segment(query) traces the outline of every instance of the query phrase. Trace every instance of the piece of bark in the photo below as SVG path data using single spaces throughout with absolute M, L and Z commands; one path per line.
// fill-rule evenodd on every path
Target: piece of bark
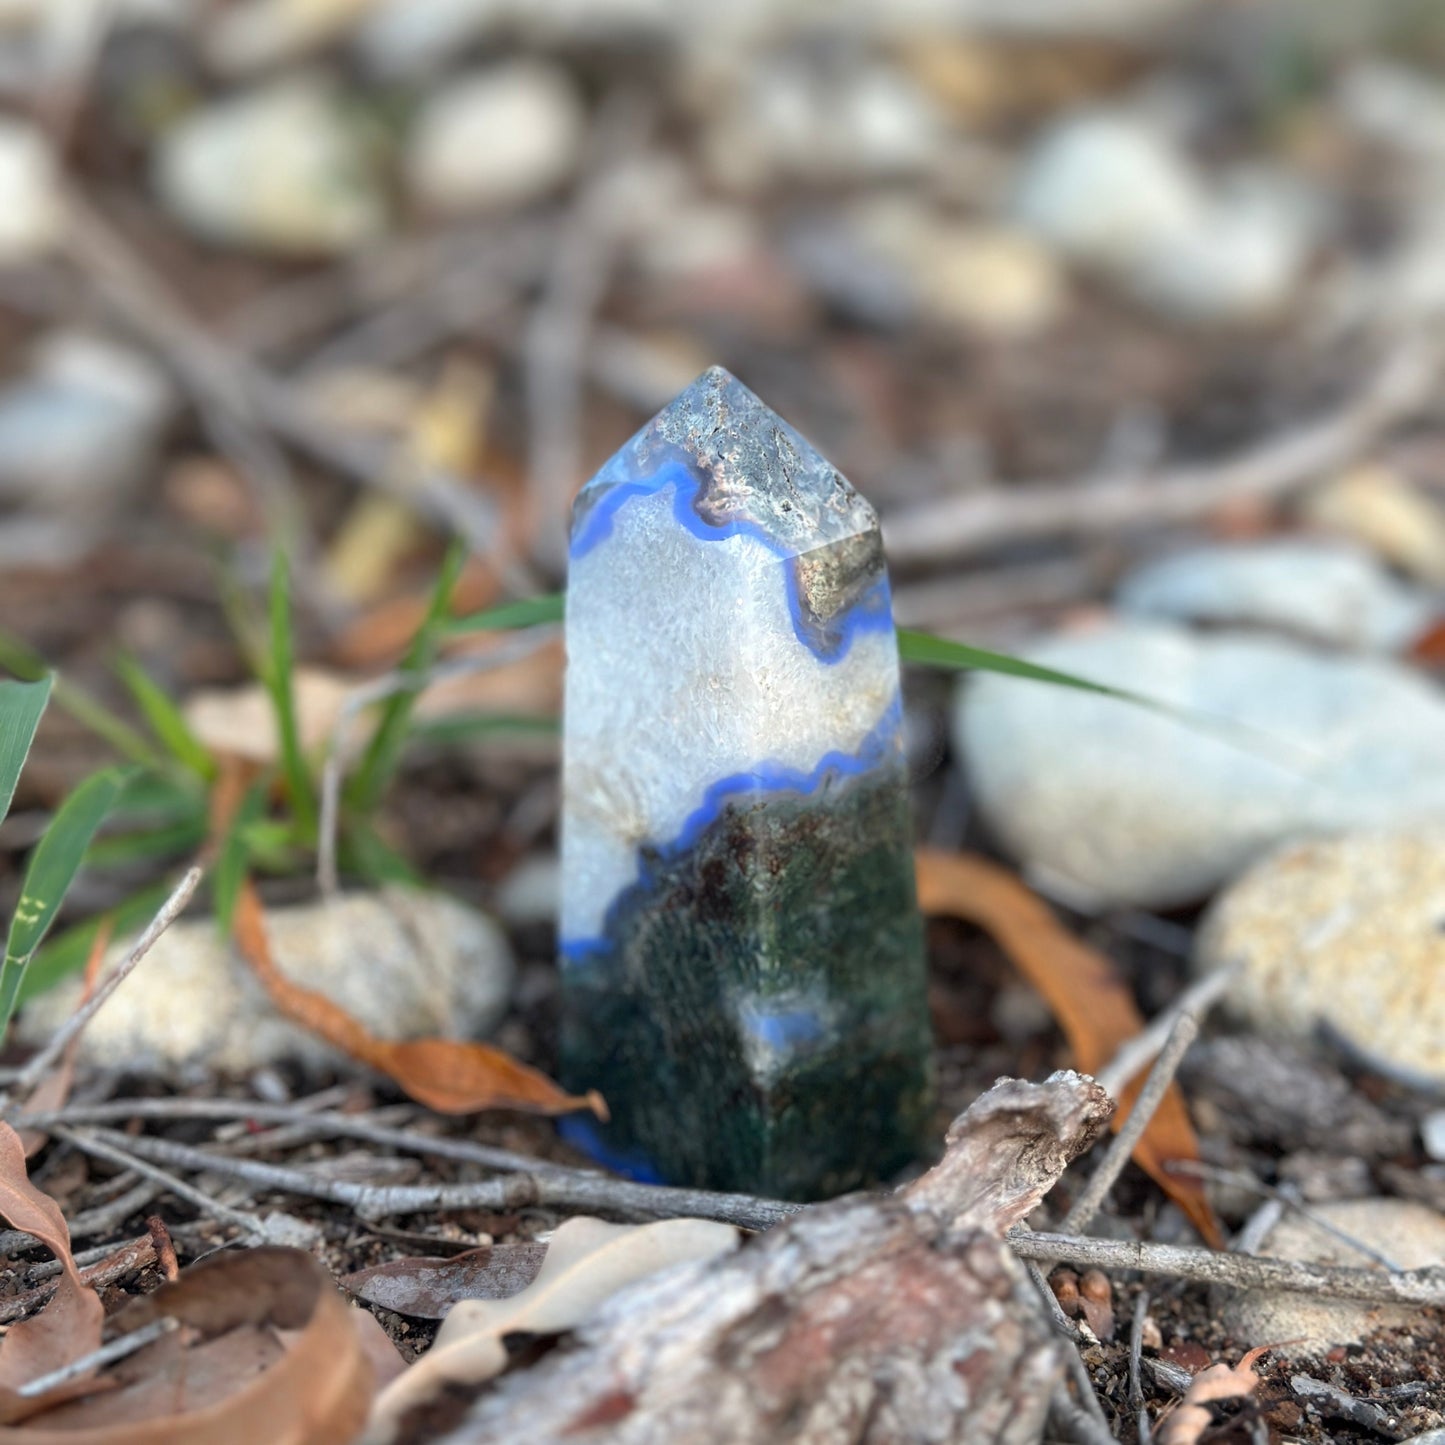
M 475 1403 L 446 1439 L 452 1445 L 524 1439 L 532 1445 L 666 1445 L 683 1439 L 694 1445 L 911 1445 L 1034 1445 L 1061 1369 L 1060 1346 L 1001 1234 L 1034 1206 L 1068 1164 L 1098 1136 L 1113 1109 L 1106 1092 L 1084 1076 L 1058 1072 L 1041 1086 L 1004 1079 L 953 1124 L 941 1164 L 897 1195 L 850 1197 L 800 1213 L 725 1258 L 666 1271 L 618 1294 L 565 1344 L 532 1367 L 506 1376 Z

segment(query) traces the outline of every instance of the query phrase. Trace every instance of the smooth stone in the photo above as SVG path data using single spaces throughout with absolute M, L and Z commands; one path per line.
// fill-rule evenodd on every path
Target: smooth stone
M 1049 129 L 1022 160 L 1015 182 L 1012 206 L 1014 217 L 1068 260 L 1120 275 L 1202 227 L 1210 207 L 1206 185 L 1187 155 L 1167 139 L 1158 125 L 1122 111 L 1098 110 L 1073 115 Z
M 1432 163 L 1445 159 L 1445 88 L 1428 72 L 1376 57 L 1356 62 L 1345 71 L 1337 87 L 1338 114 L 1363 137 L 1387 145 L 1411 158 Z
M 705 158 L 711 174 L 728 189 L 749 192 L 789 179 L 846 182 L 920 174 L 941 159 L 947 148 L 948 132 L 944 119 L 927 96 L 898 69 L 881 63 L 855 64 L 833 70 L 786 60 L 771 60 L 748 67 L 731 108 L 713 121 L 705 134 Z
M 386 227 L 386 205 L 366 135 L 347 113 L 345 99 L 333 84 L 318 74 L 300 73 L 205 106 L 164 133 L 154 157 L 153 180 L 161 201 L 183 225 L 209 241 L 281 255 L 321 256 L 346 254 L 381 235 Z
M 1425 1117 L 1421 1124 L 1421 1137 L 1427 1156 L 1438 1162 L 1445 1162 L 1445 1109 L 1434 1111 Z
M 1445 697 L 1433 682 L 1389 660 L 1325 655 L 1287 640 L 1227 633 L 1199 636 L 1171 624 L 1118 619 L 1086 634 L 1056 635 L 1025 650 L 1030 660 L 1189 711 L 1192 723 L 1131 702 L 996 676 L 971 677 L 959 688 L 953 732 L 987 825 L 1015 860 L 1074 888 L 1084 905 L 1164 908 L 1198 901 L 1283 841 L 1319 834 L 1432 820 L 1445 813 Z
M 440 212 L 452 212 L 521 205 L 547 194 L 568 178 L 578 163 L 587 123 L 584 105 L 566 70 L 540 61 L 516 61 L 453 81 L 426 102 L 417 120 L 408 146 L 407 171 L 409 187 L 420 202 Z
M 515 969 L 505 936 L 490 919 L 448 896 L 396 887 L 277 910 L 268 913 L 268 931 L 278 966 L 293 983 L 322 992 L 352 1013 L 371 1032 L 388 1040 L 436 1035 L 475 1039 L 485 1036 L 506 1012 Z M 172 926 L 103 1007 L 83 1035 L 82 1055 L 99 1066 L 166 1073 L 198 1064 L 226 1074 L 244 1074 L 264 1066 L 291 1063 L 315 1071 L 337 1067 L 344 1056 L 279 1015 L 245 963 L 219 935 L 214 919 L 184 919 Z M 71 979 L 24 1006 L 19 1035 L 31 1044 L 44 1041 L 75 1008 L 81 982 Z M 110 949 L 108 965 L 124 956 L 132 944 L 129 940 Z
M 1301 188 L 1282 175 L 1261 170 L 1238 176 L 1213 196 L 1201 224 L 1161 242 L 1120 278 L 1125 288 L 1142 301 L 1177 321 L 1208 326 L 1263 321 L 1279 314 L 1295 292 L 1322 222 Z
M 1396 580 L 1367 551 L 1347 543 L 1286 539 L 1262 542 L 1208 545 L 1146 563 L 1123 579 L 1114 597 L 1118 608 L 1132 615 L 1214 626 L 1258 627 L 1345 649 L 1391 653 L 1403 650 L 1426 628 L 1439 606 L 1433 598 Z
M 174 390 L 167 377 L 140 354 L 104 339 L 79 332 L 53 332 L 36 347 L 28 375 L 0 392 L 0 499 L 50 511 L 69 512 L 79 507 L 104 509 L 152 467 L 175 404 Z
M 344 37 L 375 8 L 378 0 L 246 0 L 222 10 L 213 20 L 206 37 L 206 58 L 222 73 L 233 76 L 247 74 L 309 55 Z
M 45 137 L 32 125 L 9 118 L 0 118 L 0 265 L 23 263 L 44 255 L 57 240 L 62 226 L 58 174 L 53 153 Z
M 1011 202 L 1014 218 L 1071 262 L 1099 273 L 1146 305 L 1175 320 L 1208 325 L 1257 321 L 1277 312 L 1294 292 L 1321 221 L 1311 197 L 1293 177 L 1259 167 L 1242 169 L 1216 183 L 1207 178 L 1158 121 L 1124 111 L 1099 110 L 1070 117 L 1048 131 L 1020 165 Z
M 1358 1343 L 1377 1330 L 1409 1328 L 1420 1324 L 1420 1310 L 1402 1305 L 1377 1305 L 1345 1300 L 1331 1300 L 1284 1290 L 1221 1291 L 1223 1321 L 1232 1338 L 1243 1344 L 1274 1342 L 1274 1351 L 1311 1356 L 1334 1346 Z M 1407 1270 L 1445 1263 L 1445 1215 L 1417 1202 L 1385 1198 L 1320 1202 L 1311 1212 Z M 1286 1215 L 1264 1240 L 1258 1252 L 1263 1256 L 1335 1266 L 1370 1267 L 1370 1258 L 1299 1215 Z
M 1392 1067 L 1445 1081 L 1445 831 L 1438 827 L 1406 832 L 1356 834 L 1288 846 L 1255 866 L 1216 900 L 1196 939 L 1196 965 L 1202 972 L 1239 964 L 1243 972 L 1228 992 L 1228 1004 L 1260 1031 L 1310 1039 L 1323 1021 L 1365 1056 L 1387 1060 Z

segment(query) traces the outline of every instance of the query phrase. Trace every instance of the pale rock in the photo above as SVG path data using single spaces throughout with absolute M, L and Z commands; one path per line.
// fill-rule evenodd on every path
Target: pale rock
M 870 258 L 889 266 L 888 291 L 907 293 L 910 308 L 924 323 L 1006 338 L 1027 336 L 1043 329 L 1059 315 L 1065 299 L 1064 278 L 1048 250 L 1032 235 L 1016 227 L 942 220 L 925 206 L 892 199 L 867 201 L 852 212 L 849 228 L 864 256 L 853 261 L 852 271 L 862 275 Z
M 168 379 L 141 354 L 91 334 L 65 331 L 48 334 L 34 350 L 29 374 L 0 393 L 0 500 L 19 502 L 44 510 L 73 511 L 79 507 L 104 509 L 143 477 L 156 460 L 161 438 L 175 408 L 175 393 Z
M 181 713 L 195 737 L 213 754 L 232 756 L 267 766 L 280 762 L 281 744 L 273 701 L 267 688 L 257 681 L 235 687 L 198 690 L 184 701 Z M 345 705 L 357 685 L 342 676 L 316 668 L 296 668 L 292 681 L 298 740 L 304 753 L 312 754 L 328 750 Z M 343 756 L 355 756 L 370 736 L 371 722 L 359 715 L 348 724 L 343 739 Z
M 337 255 L 356 250 L 384 232 L 386 208 L 366 137 L 347 114 L 344 97 L 320 75 L 301 73 L 213 103 L 182 120 L 162 137 L 154 160 L 153 179 L 162 202 L 186 227 L 210 241 L 282 255 Z
M 1025 157 L 1016 180 L 1011 209 L 1018 221 L 1069 260 L 1121 276 L 1168 248 L 1180 244 L 1205 224 L 1211 202 L 1205 185 L 1188 156 L 1164 136 L 1160 128 L 1122 111 L 1101 110 L 1072 115 L 1051 128 Z
M 206 54 L 212 65 L 227 75 L 247 74 L 306 56 L 344 37 L 375 8 L 379 0 L 246 0 L 218 12 L 206 37 Z
M 440 1036 L 482 1038 L 500 1019 L 511 995 L 514 967 L 504 936 L 488 918 L 444 895 L 392 887 L 269 912 L 266 925 L 277 965 L 292 983 L 321 992 L 354 1015 L 370 1032 L 387 1039 Z M 198 1064 L 232 1076 L 288 1061 L 314 1071 L 337 1066 L 342 1056 L 314 1036 L 281 1018 L 250 970 L 219 935 L 213 919 L 193 919 L 174 924 L 96 1016 L 82 1037 L 82 1056 L 101 1067 L 168 1073 Z M 76 1007 L 80 980 L 70 980 L 25 1005 L 19 1035 L 31 1043 L 43 1042 Z M 106 962 L 114 964 L 132 944 L 114 945 Z
M 1302 505 L 1302 514 L 1309 522 L 1359 540 L 1389 562 L 1430 584 L 1445 585 L 1445 507 L 1395 470 L 1379 463 L 1366 463 L 1341 473 L 1308 494 Z
M 1433 1160 L 1445 1163 L 1445 1110 L 1436 1110 L 1425 1117 L 1421 1124 L 1421 1137 L 1427 1155 Z
M 498 916 L 507 924 L 514 927 L 524 927 L 555 923 L 559 913 L 561 894 L 561 874 L 559 860 L 554 852 L 529 855 L 518 863 L 498 890 L 495 903 Z
M 1445 832 L 1437 826 L 1408 831 L 1355 833 L 1288 846 L 1257 864 L 1218 898 L 1196 938 L 1196 964 L 1202 972 L 1238 965 L 1242 971 L 1227 995 L 1229 1006 L 1262 1033 L 1313 1039 L 1322 1023 L 1366 1057 L 1380 1060 L 1391 1068 L 1445 1082 Z
M 1273 1288 L 1221 1293 L 1223 1322 L 1232 1337 L 1242 1343 L 1271 1342 L 1275 1354 L 1318 1355 L 1334 1346 L 1358 1343 L 1377 1330 L 1419 1326 L 1419 1309 L 1398 1305 L 1373 1305 L 1356 1301 L 1327 1299 Z M 1422 1204 L 1390 1197 L 1324 1202 L 1312 1207 L 1314 1215 L 1407 1270 L 1445 1263 L 1445 1216 Z M 1262 1242 L 1261 1255 L 1293 1261 L 1359 1268 L 1372 1266 L 1371 1258 L 1304 1217 L 1287 1214 Z
M 1124 279 L 1126 286 L 1143 301 L 1180 321 L 1208 325 L 1254 322 L 1274 317 L 1293 296 L 1323 222 L 1320 211 L 1292 178 L 1260 168 L 1236 173 L 1217 189 L 1200 226 L 1176 237 L 1141 259 L 1139 268 Z
M 1404 650 L 1426 627 L 1438 607 L 1432 598 L 1395 580 L 1365 550 L 1343 543 L 1287 539 L 1205 546 L 1146 563 L 1125 578 L 1116 592 L 1116 606 L 1129 614 L 1209 625 L 1259 627 L 1346 649 L 1389 653 Z
M 1322 654 L 1288 640 L 1224 633 L 1199 637 L 1170 624 L 1118 620 L 1086 633 L 1054 636 L 1025 651 L 1030 660 L 1178 708 L 1182 716 L 1103 696 L 996 676 L 975 676 L 960 686 L 953 732 L 983 815 L 996 838 L 1018 862 L 1058 880 L 1097 906 L 1167 907 L 1198 901 L 1270 849 L 1293 839 L 1352 829 L 1400 826 L 1445 814 L 1445 697 L 1433 683 L 1393 661 Z
M 1337 88 L 1338 112 L 1359 133 L 1415 159 L 1433 163 L 1445 159 L 1445 88 L 1427 72 L 1374 56 L 1351 65 L 1343 75 Z
M 666 37 L 676 30 L 680 13 L 672 0 L 382 0 L 358 31 L 355 44 L 366 66 L 381 75 L 413 78 L 441 68 L 471 48 L 502 39 L 524 38 L 541 44 L 618 43 Z
M 939 160 L 947 145 L 947 125 L 930 99 L 901 72 L 880 62 L 850 67 L 842 75 L 790 60 L 773 60 L 750 67 L 728 110 L 708 130 L 705 143 L 706 160 L 714 176 L 729 189 L 748 191 L 790 179 L 824 182 L 856 181 L 919 174 Z
M 1276 314 L 1292 296 L 1322 224 L 1321 208 L 1294 177 L 1260 167 L 1243 168 L 1213 184 L 1159 124 L 1142 115 L 1101 110 L 1068 118 L 1045 135 L 1021 166 L 1012 202 L 1014 217 L 1070 261 L 1095 271 L 1147 305 L 1181 322 L 1208 325 L 1254 322 Z
M 410 188 L 421 203 L 442 213 L 523 205 L 552 191 L 572 174 L 578 161 L 586 130 L 586 111 L 574 85 L 564 69 L 539 61 L 520 60 L 454 80 L 427 101 L 416 121 L 408 148 L 407 171 Z
M 44 254 L 59 238 L 61 226 L 60 182 L 54 157 L 46 138 L 31 124 L 8 118 L 0 118 L 0 266 L 27 262 Z

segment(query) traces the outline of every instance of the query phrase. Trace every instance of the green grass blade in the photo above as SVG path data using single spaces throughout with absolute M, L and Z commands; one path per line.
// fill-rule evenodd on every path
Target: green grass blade
M 904 662 L 946 670 L 965 671 L 983 671 L 1075 689 L 1135 703 L 1152 709 L 1171 711 L 1167 706 L 1140 694 L 1093 682 L 1068 673 L 1037 665 L 1015 657 L 951 641 L 924 632 L 899 629 L 898 636 L 900 656 Z
M 292 809 L 300 831 L 307 840 L 314 840 L 317 832 L 317 809 L 312 781 L 300 743 L 294 696 L 294 638 L 288 569 L 284 555 L 278 552 L 273 562 L 269 600 L 270 654 L 267 660 L 265 681 L 271 696 L 280 738 L 283 770 Z
M 95 841 L 86 854 L 85 863 L 88 867 L 113 867 L 148 861 L 178 857 L 196 852 L 205 841 L 207 834 L 206 822 L 202 817 L 155 826 L 151 828 L 125 833 Z
M 144 670 L 133 658 L 123 654 L 116 659 L 115 668 L 159 742 L 175 760 L 204 781 L 211 782 L 217 773 L 217 763 L 195 736 L 177 704 Z
M 549 594 L 543 596 L 506 603 L 491 609 L 452 620 L 446 627 L 447 635 L 462 635 L 482 631 L 510 630 L 563 621 L 564 601 L 562 594 Z
M 375 887 L 389 883 L 423 886 L 425 881 L 405 858 L 388 844 L 368 824 L 360 823 L 348 828 L 342 838 L 342 861 L 347 870 L 359 875 Z
M 130 727 L 82 689 L 60 678 L 55 678 L 52 696 L 55 703 L 129 761 L 155 768 L 163 767 L 164 760 L 138 731 Z M 40 681 L 51 675 L 45 661 L 19 638 L 0 628 L 0 667 L 27 681 Z
M 75 788 L 60 806 L 30 858 L 10 928 L 0 978 L 0 1038 L 9 1023 L 25 967 L 42 942 L 86 854 L 96 830 L 118 800 L 133 775 L 128 768 L 108 768 L 92 776 Z
M 61 931 L 46 941 L 23 972 L 18 999 L 22 1003 L 39 995 L 85 965 L 99 930 L 108 917 L 112 921 L 116 937 L 149 923 L 169 895 L 172 885 L 161 883 L 139 891 L 125 900 L 107 914 L 89 919 Z
M 21 772 L 52 691 L 53 677 L 47 675 L 34 681 L 6 680 L 0 683 L 0 821 L 6 816 Z
M 404 743 L 418 691 L 414 686 L 394 694 L 384 703 L 376 731 L 348 790 L 348 801 L 363 813 L 374 809 L 393 773 Z M 426 613 L 400 665 L 400 672 L 418 679 L 433 662 L 446 633 L 452 599 L 468 552 L 462 543 L 454 541 L 445 556 Z

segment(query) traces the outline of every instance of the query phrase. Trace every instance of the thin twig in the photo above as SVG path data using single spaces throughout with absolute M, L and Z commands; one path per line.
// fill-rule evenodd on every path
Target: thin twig
M 1184 1013 L 1177 1019 L 1155 1064 L 1129 1115 L 1117 1132 L 1104 1158 L 1068 1212 L 1062 1227 L 1066 1234 L 1082 1233 L 1092 1222 L 1172 1083 L 1182 1058 L 1197 1036 L 1199 1023 L 1192 1013 Z
M 1187 988 L 1165 1009 L 1155 1016 L 1144 1029 L 1121 1045 L 1109 1063 L 1095 1074 L 1096 1081 L 1116 1098 L 1129 1083 L 1158 1056 L 1179 1018 L 1188 1013 L 1200 1020 L 1222 999 L 1239 975 L 1240 969 L 1232 966 L 1210 973 Z
M 534 627 L 509 639 L 489 651 L 463 654 L 420 672 L 396 670 L 351 690 L 342 702 L 332 728 L 322 776 L 317 864 L 317 885 L 324 897 L 334 894 L 338 889 L 337 839 L 346 739 L 357 717 L 366 708 L 400 692 L 421 692 L 437 683 L 490 671 L 523 659 L 557 636 L 556 626 Z
M 73 1039 L 77 1038 L 116 989 L 140 962 L 188 904 L 203 875 L 203 867 L 196 865 L 189 869 L 143 933 L 128 957 L 109 972 L 86 1002 L 63 1023 L 50 1040 L 21 1070 L 11 1091 L 0 1099 L 0 1109 L 6 1107 L 12 1094 L 28 1095 L 38 1084 Z
M 169 1192 L 192 1205 L 202 1212 L 236 1228 L 253 1237 L 265 1237 L 266 1231 L 263 1221 L 252 1213 L 235 1209 L 164 1170 L 124 1145 L 130 1142 L 129 1136 L 113 1131 L 90 1131 L 59 1126 L 53 1131 L 82 1152 L 149 1177 Z
M 1130 1406 L 1136 1411 L 1138 1445 L 1152 1445 L 1152 1427 L 1142 1388 L 1141 1371 L 1143 1332 L 1148 1313 L 1150 1298 L 1147 1292 L 1141 1290 L 1135 1301 L 1130 1341 L 1130 1349 L 1128 1373 Z
M 18 1388 L 17 1393 L 23 1397 L 35 1397 L 131 1355 L 177 1328 L 179 1323 L 173 1316 L 163 1316 L 128 1334 L 120 1336 L 89 1353 L 47 1374 L 35 1377 Z
M 805 1206 L 739 1195 L 637 1183 L 599 1175 L 540 1170 L 482 1182 L 423 1186 L 376 1186 L 322 1178 L 308 1171 L 232 1157 L 150 1136 L 131 1136 L 104 1129 L 87 1130 L 87 1139 L 109 1142 L 120 1150 L 164 1165 L 198 1171 L 209 1171 L 241 1181 L 258 1190 L 285 1192 L 348 1206 L 362 1219 L 373 1220 L 395 1215 L 459 1209 L 491 1209 L 506 1211 L 539 1206 L 588 1209 L 651 1218 L 693 1216 L 714 1219 L 748 1229 L 766 1229 L 797 1212 Z
M 1069 1394 L 1066 1384 L 1060 1380 L 1050 1400 L 1050 1428 L 1075 1445 L 1117 1445 L 1115 1438 L 1106 1425 L 1101 1425 L 1086 1408 L 1077 1404 Z
M 17 1122 L 32 1128 L 42 1119 L 46 1125 L 102 1123 L 135 1119 L 192 1119 L 245 1120 L 269 1125 L 306 1127 L 314 1131 L 312 1137 L 344 1137 L 419 1154 L 477 1164 L 497 1171 L 601 1177 L 596 1170 L 579 1170 L 466 1139 L 430 1135 L 413 1129 L 391 1129 L 374 1122 L 374 1116 L 307 1112 L 307 1100 L 297 1104 L 272 1104 L 232 1099 L 147 1098 L 110 1100 L 102 1103 L 71 1105 L 53 1112 L 24 1117 Z
M 1048 1264 L 1058 1261 L 1110 1270 L 1134 1270 L 1235 1287 L 1283 1290 L 1327 1298 L 1433 1307 L 1445 1306 L 1445 1265 L 1392 1273 L 1353 1267 L 1326 1266 L 1144 1241 L 1122 1241 L 1025 1230 L 1009 1233 L 1008 1242 L 1020 1258 Z
M 1382 431 L 1435 400 L 1440 351 L 1432 339 L 1412 334 L 1396 346 L 1352 398 L 1321 416 L 1284 431 L 1219 462 L 1156 471 L 1130 470 L 1097 480 L 1012 485 L 975 491 L 920 505 L 883 522 L 884 543 L 891 561 L 910 564 L 943 563 L 1019 540 L 1066 536 L 1117 536 L 1126 531 L 1190 521 L 1236 499 L 1274 499 L 1338 468 L 1367 447 Z

